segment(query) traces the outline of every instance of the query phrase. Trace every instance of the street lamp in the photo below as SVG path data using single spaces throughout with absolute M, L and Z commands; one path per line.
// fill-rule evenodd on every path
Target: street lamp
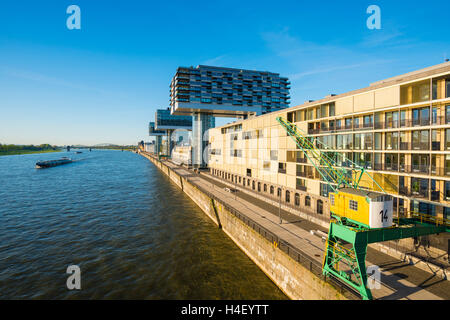
M 235 201 L 236 199 L 236 192 L 237 194 L 236 183 L 237 177 L 235 174 L 234 179 L 234 187 Z
M 280 188 L 278 188 L 279 198 L 279 214 L 280 224 L 282 224 L 281 211 L 281 199 L 282 189 Z

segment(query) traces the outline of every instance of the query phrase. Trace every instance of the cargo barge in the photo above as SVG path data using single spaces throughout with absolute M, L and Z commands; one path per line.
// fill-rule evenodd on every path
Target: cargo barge
M 74 162 L 73 161 L 72 159 L 65 157 L 62 158 L 57 160 L 40 161 L 36 163 L 36 169 L 45 168 L 53 167 L 70 163 Z

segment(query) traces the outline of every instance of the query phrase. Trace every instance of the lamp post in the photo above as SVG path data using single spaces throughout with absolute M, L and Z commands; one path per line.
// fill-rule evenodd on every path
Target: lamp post
M 235 201 L 236 199 L 236 192 L 237 194 L 236 184 L 237 176 L 234 176 L 234 187 Z
M 280 224 L 282 224 L 281 211 L 281 199 L 282 189 L 280 188 L 278 188 L 279 194 L 279 214 Z

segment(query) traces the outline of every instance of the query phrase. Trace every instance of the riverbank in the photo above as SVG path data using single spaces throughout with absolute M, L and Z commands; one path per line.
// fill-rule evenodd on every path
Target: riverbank
M 31 154 L 48 153 L 59 152 L 63 151 L 60 149 L 56 149 L 58 150 L 18 150 L 4 151 L 0 151 L 0 156 L 19 155 L 27 154 Z
M 225 191 L 234 187 L 224 181 L 219 181 L 206 171 L 199 174 L 166 160 L 161 161 L 152 155 L 140 152 L 166 175 L 196 203 L 209 218 L 213 220 L 282 291 L 292 299 L 359 299 L 354 292 L 331 278 L 322 277 L 321 271 L 324 245 L 321 235 L 316 232 L 321 226 L 299 216 L 278 208 L 247 193 L 237 185 L 238 193 Z M 375 299 L 391 300 L 406 299 L 435 300 L 450 299 L 449 281 L 443 281 L 441 276 L 424 271 L 406 261 L 399 260 L 377 250 L 369 248 L 366 265 L 378 265 L 381 272 L 381 287 L 371 290 Z M 280 211 L 284 222 L 280 224 L 279 211 Z
M 166 161 L 160 161 L 148 153 L 139 153 L 147 158 L 189 196 L 216 225 L 278 286 L 289 298 L 299 300 L 336 300 L 359 299 L 354 293 L 332 279 L 323 277 L 321 270 L 321 255 L 323 251 L 323 244 L 320 239 L 306 231 L 302 232 L 302 238 L 288 230 L 293 227 L 287 224 L 280 225 L 270 213 L 266 213 L 241 200 L 234 199 L 233 195 L 212 184 L 196 173 Z M 317 239 L 321 245 L 313 247 L 307 247 L 307 243 Z

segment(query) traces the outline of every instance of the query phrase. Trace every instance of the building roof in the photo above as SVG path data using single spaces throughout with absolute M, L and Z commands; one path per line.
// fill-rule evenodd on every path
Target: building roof
M 383 193 L 377 192 L 361 189 L 345 188 L 339 189 L 340 192 L 343 192 L 359 196 L 367 197 L 371 199 L 375 199 L 381 196 L 382 196 L 386 195 Z
M 399 84 L 424 78 L 443 73 L 450 72 L 450 62 L 447 62 L 411 72 L 401 75 L 371 83 L 370 86 L 363 88 L 336 95 L 337 94 L 331 94 L 319 100 L 309 100 L 302 104 L 294 106 L 281 110 L 277 110 L 267 114 L 259 116 L 257 117 L 261 117 L 269 115 L 278 114 L 291 111 L 319 105 L 334 101 L 338 99 L 379 89 Z M 246 120 L 242 120 L 231 124 L 227 124 L 219 128 L 231 126 Z

